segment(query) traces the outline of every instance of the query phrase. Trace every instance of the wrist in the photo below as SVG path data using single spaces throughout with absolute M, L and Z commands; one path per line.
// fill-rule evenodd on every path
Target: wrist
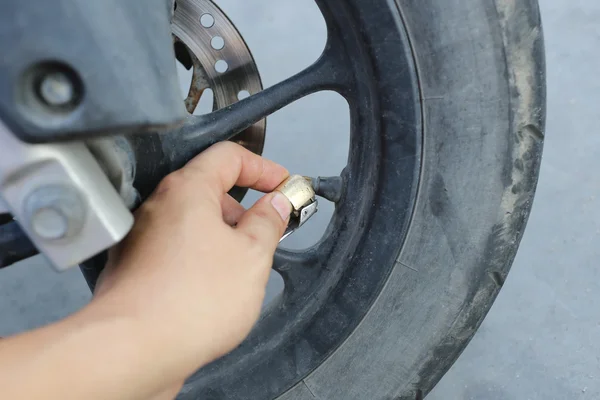
M 118 393 L 125 394 L 118 398 L 146 399 L 168 387 L 179 385 L 187 376 L 176 363 L 169 362 L 168 346 L 148 328 L 148 324 L 138 315 L 125 308 L 106 300 L 95 300 L 75 315 L 61 322 L 65 324 L 61 329 L 66 335 L 76 338 L 78 343 L 84 343 L 88 346 L 84 354 L 92 368 L 86 368 L 91 378 Z M 78 368 L 77 364 L 72 367 Z
M 100 297 L 94 299 L 78 316 L 79 324 L 113 326 L 119 332 L 114 334 L 121 341 L 135 347 L 143 356 L 139 358 L 139 372 L 150 375 L 158 373 L 161 380 L 165 378 L 172 382 L 183 381 L 199 368 L 211 362 L 212 358 L 205 352 L 198 351 L 198 344 L 203 342 L 201 337 L 186 338 L 189 334 L 184 327 L 171 323 L 160 316 L 160 312 L 156 310 L 159 306 L 137 301 L 133 295 L 121 296 L 114 290 L 105 293 Z

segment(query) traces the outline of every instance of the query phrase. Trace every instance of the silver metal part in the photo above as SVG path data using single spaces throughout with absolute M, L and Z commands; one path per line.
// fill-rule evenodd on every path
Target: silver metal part
M 0 120 L 0 196 L 8 209 L 37 247 L 57 269 L 62 270 L 76 265 L 119 242 L 133 226 L 133 217 L 85 144 L 81 143 L 42 144 L 36 145 L 20 142 Z
M 262 85 L 259 73 L 251 53 L 242 37 L 228 17 L 211 0 L 177 0 L 177 5 L 172 22 L 172 31 L 176 41 L 183 43 L 189 50 L 193 66 L 193 75 L 190 89 L 185 103 L 189 113 L 194 113 L 199 100 L 205 90 L 210 88 L 214 95 L 214 109 L 221 109 L 239 101 L 244 98 L 262 91 Z M 261 155 L 264 144 L 266 124 L 264 120 L 257 123 L 235 138 L 238 143 L 256 153 Z
M 86 211 L 87 205 L 82 197 L 75 188 L 65 185 L 46 185 L 38 188 L 29 193 L 26 198 L 24 204 L 24 214 L 25 218 L 23 222 L 29 224 L 31 231 L 39 238 L 45 240 L 57 240 L 75 236 L 79 233 L 85 221 Z
M 284 195 L 289 200 L 292 205 L 292 211 L 289 224 L 284 234 L 280 240 L 281 242 L 292 234 L 311 218 L 318 210 L 318 202 L 316 196 L 309 179 L 299 175 L 292 175 L 275 189 Z
M 42 239 L 49 240 L 57 240 L 66 237 L 69 230 L 69 217 L 64 213 L 62 208 L 52 207 L 43 207 L 35 210 L 31 216 L 29 222 L 35 234 Z
M 57 71 L 49 74 L 42 78 L 39 89 L 39 93 L 42 98 L 42 100 L 51 106 L 60 107 L 69 104 L 73 99 L 75 95 L 75 89 L 72 82 L 67 75 Z
M 281 242 L 285 239 L 291 235 L 298 229 L 315 214 L 318 210 L 318 201 L 314 200 L 313 202 L 301 208 L 300 213 L 298 217 L 294 216 L 291 217 L 290 222 L 280 241 Z

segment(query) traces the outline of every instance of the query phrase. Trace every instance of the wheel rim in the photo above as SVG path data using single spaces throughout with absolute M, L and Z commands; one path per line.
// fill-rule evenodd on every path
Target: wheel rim
M 198 372 L 187 381 L 182 393 L 183 398 L 225 398 L 229 399 L 272 398 L 286 391 L 320 365 L 354 330 L 375 300 L 391 272 L 406 235 L 415 203 L 420 171 L 422 139 L 422 115 L 418 79 L 409 41 L 397 5 L 387 0 L 316 0 L 328 25 L 328 41 L 324 53 L 315 64 L 293 77 L 237 103 L 205 116 L 191 116 L 182 128 L 167 134 L 134 135 L 130 139 L 137 163 L 134 185 L 144 199 L 167 173 L 180 167 L 201 151 L 216 142 L 230 139 L 291 102 L 318 91 L 333 90 L 344 96 L 350 105 L 352 127 L 348 163 L 342 174 L 343 190 L 334 196 L 340 198 L 326 234 L 318 244 L 304 252 L 277 251 L 273 266 L 284 278 L 285 290 L 282 296 L 271 304 L 248 339 L 235 351 Z M 81 268 L 92 287 L 105 262 L 101 255 Z M 3 248 L 18 249 L 14 260 L 30 255 L 32 246 L 15 246 L 24 235 L 15 233 L 15 239 L 2 244 Z M 12 229 L 14 222 L 2 226 L 3 230 Z
M 410 47 L 396 8 L 385 1 L 365 2 L 358 0 L 341 3 L 332 1 L 317 1 L 328 25 L 329 39 L 325 52 L 315 66 L 300 74 L 299 84 L 305 84 L 301 95 L 321 90 L 336 90 L 349 101 L 352 122 L 351 143 L 348 164 L 343 173 L 344 189 L 326 233 L 320 242 L 308 250 L 300 252 L 278 250 L 273 265 L 285 280 L 284 293 L 269 305 L 251 335 L 238 349 L 192 376 L 184 387 L 181 397 L 244 399 L 251 393 L 269 398 L 278 396 L 302 379 L 321 364 L 351 333 L 365 314 L 383 286 L 393 266 L 407 230 L 415 199 L 420 168 L 421 122 L 417 79 Z M 342 80 L 309 82 L 323 65 L 333 66 L 341 72 Z M 390 10 L 385 13 L 381 12 L 383 6 Z M 292 95 L 292 101 L 302 96 Z

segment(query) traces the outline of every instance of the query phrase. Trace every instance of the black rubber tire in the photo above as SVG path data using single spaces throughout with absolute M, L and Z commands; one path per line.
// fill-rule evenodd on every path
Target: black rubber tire
M 458 357 L 481 323 L 502 285 L 516 253 L 531 207 L 540 165 L 545 114 L 544 50 L 539 10 L 536 0 L 396 0 L 412 45 L 421 89 L 421 104 L 425 126 L 420 184 L 416 206 L 409 232 L 388 282 L 362 322 L 347 340 L 321 365 L 296 386 L 277 399 L 282 400 L 420 399 L 429 392 Z

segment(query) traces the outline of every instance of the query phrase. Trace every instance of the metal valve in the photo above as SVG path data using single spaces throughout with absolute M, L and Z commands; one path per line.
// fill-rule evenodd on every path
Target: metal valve
M 287 238 L 303 225 L 309 219 L 318 211 L 318 203 L 315 192 L 312 186 L 310 179 L 299 175 L 292 175 L 274 190 L 281 192 L 289 200 L 292 205 L 292 212 L 289 224 L 284 234 L 280 240 L 280 242 Z

